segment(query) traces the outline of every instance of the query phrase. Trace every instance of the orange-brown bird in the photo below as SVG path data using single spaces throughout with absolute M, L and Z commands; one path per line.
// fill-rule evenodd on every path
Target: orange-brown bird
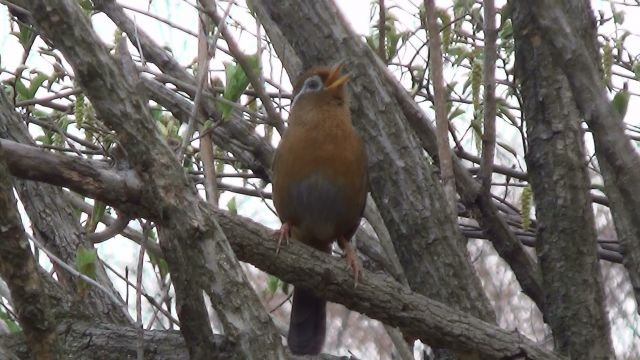
M 367 185 L 367 159 L 364 144 L 352 125 L 348 96 L 345 86 L 349 79 L 348 75 L 340 76 L 341 64 L 329 68 L 325 67 L 311 69 L 301 76 L 294 87 L 294 99 L 287 126 L 276 152 L 273 164 L 273 202 L 282 224 L 278 248 L 282 240 L 291 237 L 323 252 L 330 253 L 332 243 L 336 240 L 345 253 L 347 264 L 353 271 L 357 283 L 359 267 L 355 252 L 349 241 L 360 223 L 366 199 Z M 313 295 L 309 292 L 296 287 L 294 291 L 288 338 L 289 349 L 295 354 L 317 354 L 322 350 L 326 331 L 326 301 Z

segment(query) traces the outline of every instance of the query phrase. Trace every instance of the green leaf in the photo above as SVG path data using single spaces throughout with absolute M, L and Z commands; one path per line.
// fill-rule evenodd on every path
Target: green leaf
M 46 130 L 44 135 L 41 135 L 36 138 L 36 141 L 40 141 L 43 145 L 52 145 L 54 141 L 53 137 L 54 133 L 52 131 Z
M 21 329 L 18 323 L 12 319 L 9 315 L 0 308 L 0 320 L 1 320 L 5 323 L 8 328 L 9 332 L 12 334 L 17 333 L 21 331 Z
M 223 94 L 223 98 L 235 102 L 239 100 L 242 94 L 247 88 L 249 84 L 249 80 L 241 66 L 237 64 L 227 63 L 225 67 L 226 85 Z M 259 72 L 259 64 L 257 54 L 247 56 L 247 58 L 253 71 Z M 223 113 L 223 118 L 227 118 L 233 108 L 227 104 L 220 103 L 219 105 Z
M 622 11 L 614 11 L 613 14 L 614 23 L 620 25 L 624 23 L 625 15 L 626 14 Z
M 163 112 L 161 107 L 157 105 L 151 107 L 150 110 L 152 118 L 157 122 L 162 120 L 163 116 Z
M 227 207 L 229 212 L 233 215 L 237 215 L 237 209 L 236 198 L 234 195 L 227 203 Z
M 58 129 L 62 130 L 60 131 L 66 132 L 68 128 L 69 122 L 69 118 L 67 115 L 63 115 L 58 119 L 57 124 Z
M 37 72 L 39 73 L 32 79 L 31 80 L 28 92 L 28 98 L 26 99 L 33 99 L 35 96 L 39 88 L 40 88 L 44 81 L 48 80 L 49 76 L 41 72 Z
M 78 2 L 82 9 L 88 14 L 93 10 L 93 4 L 91 0 L 78 0 Z
M 513 37 L 513 29 L 512 24 L 510 19 L 506 19 L 503 24 L 503 25 L 498 34 L 499 38 L 504 41 L 505 40 L 511 40 Z
M 95 280 L 96 278 L 97 258 L 98 260 L 97 249 L 93 248 L 88 249 L 82 246 L 77 249 L 76 254 L 76 267 L 79 272 Z
M 466 58 L 468 54 L 467 48 L 463 46 L 452 46 L 447 49 L 447 54 L 453 56 L 457 58 L 462 57 Z
M 270 295 L 274 295 L 277 290 L 280 283 L 280 280 L 276 277 L 272 275 L 269 275 L 267 281 L 267 289 Z
M 284 293 L 288 295 L 290 292 L 290 284 L 285 282 L 281 282 L 281 288 L 283 292 Z
M 365 37 L 367 45 L 375 52 L 377 52 L 377 36 L 372 34 Z
M 160 273 L 162 279 L 163 278 L 164 279 L 169 272 L 169 269 L 168 264 L 164 258 L 161 255 L 151 251 L 148 251 L 147 254 L 149 258 L 151 263 L 157 267 Z
M 465 113 L 466 112 L 459 107 L 461 106 L 458 106 L 449 113 L 449 121 L 450 121 L 461 115 Z
M 15 85 L 15 89 L 17 93 L 17 98 L 20 100 L 29 100 L 29 91 L 25 85 L 24 84 L 22 80 L 17 78 L 16 81 Z
M 633 65 L 632 69 L 634 73 L 636 80 L 640 80 L 640 62 L 637 62 Z
M 17 22 L 19 30 L 18 32 L 12 32 L 11 35 L 14 35 L 22 46 L 25 51 L 28 47 L 34 35 L 35 37 L 34 31 L 32 26 L 19 22 Z
M 85 226 L 85 230 L 90 233 L 95 232 L 97 225 L 102 218 L 105 212 L 106 208 L 106 204 L 100 201 L 96 201 L 93 207 L 91 215 L 88 221 Z
M 158 122 L 155 124 L 157 124 L 159 131 L 164 138 L 168 137 L 169 133 L 167 128 L 162 122 Z
M 623 89 L 616 93 L 612 101 L 612 105 L 619 115 L 622 120 L 626 116 L 630 95 L 628 89 L 628 84 L 625 82 Z

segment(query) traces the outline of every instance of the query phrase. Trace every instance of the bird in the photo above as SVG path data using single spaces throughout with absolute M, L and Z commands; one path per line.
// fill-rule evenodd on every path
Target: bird
M 349 241 L 359 226 L 365 206 L 368 184 L 367 165 L 368 161 L 364 142 L 355 129 L 352 123 L 346 86 L 351 75 L 341 75 L 342 62 L 333 66 L 312 68 L 301 75 L 294 85 L 294 97 L 286 129 L 276 150 L 273 162 L 272 193 L 274 206 L 282 224 L 276 252 L 280 249 L 283 240 L 289 241 L 290 237 L 325 253 L 330 253 L 332 244 L 336 241 L 345 254 L 347 265 L 353 272 L 355 285 L 357 284 L 360 268 L 355 250 Z M 307 290 L 294 287 L 289 331 L 287 339 L 290 351 L 297 355 L 317 354 L 322 350 L 326 332 L 326 300 L 317 297 Z

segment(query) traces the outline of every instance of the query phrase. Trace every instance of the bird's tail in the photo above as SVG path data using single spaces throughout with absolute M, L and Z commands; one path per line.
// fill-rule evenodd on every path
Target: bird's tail
M 292 353 L 297 355 L 318 354 L 321 350 L 324 343 L 326 331 L 326 300 L 317 297 L 305 290 L 296 287 L 294 290 L 288 337 L 288 345 Z

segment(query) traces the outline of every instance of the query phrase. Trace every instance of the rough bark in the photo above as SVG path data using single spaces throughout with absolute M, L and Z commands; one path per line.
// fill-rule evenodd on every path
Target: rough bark
M 636 300 L 640 302 L 640 212 L 640 192 L 637 187 L 640 182 L 640 157 L 624 131 L 622 119 L 609 100 L 606 87 L 600 76 L 594 17 L 588 1 L 578 0 L 553 1 L 545 0 L 513 1 L 519 6 L 526 6 L 534 20 L 540 28 L 540 40 L 548 45 L 553 59 L 565 74 L 577 106 L 585 121 L 593 133 L 596 155 L 601 168 L 607 195 L 609 199 L 616 229 L 624 254 L 623 262 L 630 276 Z
M 54 330 L 56 317 L 53 306 L 53 299 L 46 294 L 39 268 L 32 254 L 17 208 L 17 203 L 13 193 L 12 178 L 6 166 L 4 158 L 0 153 L 0 275 L 6 282 L 11 292 L 14 308 L 21 326 L 25 334 L 27 342 L 33 354 L 34 359 L 42 360 L 55 359 L 59 343 L 57 336 Z
M 540 348 L 525 338 L 516 333 L 500 329 L 495 325 L 449 307 L 415 292 L 386 275 L 364 271 L 357 288 L 353 288 L 353 277 L 341 259 L 328 257 L 309 248 L 294 242 L 282 248 L 279 255 L 275 255 L 276 240 L 271 230 L 248 219 L 238 216 L 233 216 L 223 210 L 211 210 L 211 216 L 217 218 L 221 227 L 230 240 L 232 248 L 240 260 L 250 263 L 296 286 L 303 287 L 328 300 L 343 304 L 353 310 L 361 312 L 386 324 L 400 328 L 404 333 L 435 345 L 462 351 L 476 351 L 491 358 L 521 355 L 533 358 L 557 358 L 555 354 Z M 115 197 L 104 201 L 113 206 L 126 199 Z M 205 223 L 202 231 L 208 231 L 207 226 L 213 226 L 209 223 Z M 91 192 L 82 195 L 92 196 Z
M 114 131 L 131 165 L 145 183 L 139 203 L 145 216 L 158 224 L 160 244 L 172 275 L 182 332 L 192 359 L 209 359 L 208 349 L 213 346 L 213 336 L 204 302 L 203 291 L 209 296 L 222 321 L 225 333 L 238 342 L 238 350 L 249 358 L 259 354 L 264 358 L 282 358 L 283 352 L 280 337 L 246 278 L 226 239 L 217 225 L 209 207 L 198 195 L 179 163 L 161 136 L 151 117 L 140 81 L 130 58 L 121 46 L 118 61 L 112 58 L 91 27 L 88 19 L 74 0 L 50 1 L 14 1 L 30 11 L 38 28 L 65 56 L 72 66 L 78 82 L 90 99 L 99 118 Z
M 532 23 L 528 7 L 515 3 L 512 15 L 514 31 L 517 72 L 521 81 L 521 89 L 524 100 L 523 109 L 527 127 L 528 152 L 526 158 L 529 175 L 535 199 L 538 228 L 536 251 L 542 272 L 545 295 L 545 318 L 552 329 L 557 350 L 575 359 L 607 359 L 613 356 L 609 325 L 604 306 L 604 292 L 597 255 L 597 246 L 594 216 L 589 191 L 590 183 L 586 165 L 580 114 L 576 106 L 567 80 L 562 70 L 552 61 L 547 44 L 540 41 L 541 36 L 536 24 Z
M 137 355 L 137 330 L 132 327 L 120 326 L 82 321 L 74 321 L 57 324 L 58 336 L 64 339 L 64 343 L 56 355 L 57 359 L 91 360 L 96 359 L 108 360 L 135 359 Z M 143 339 L 145 360 L 182 360 L 190 358 L 183 339 L 178 331 L 155 331 L 144 331 Z M 31 359 L 31 352 L 26 345 L 24 337 L 19 333 L 8 336 L 0 337 L 0 345 L 15 354 L 17 359 Z M 210 354 L 217 359 L 237 359 L 233 346 L 222 336 L 216 336 L 214 340 L 215 346 L 209 349 Z
M 137 358 L 137 330 L 131 327 L 82 321 L 60 323 L 56 328 L 60 337 L 64 337 L 65 341 L 64 346 L 58 354 L 58 359 L 88 360 L 112 360 L 133 359 Z M 165 330 L 145 330 L 143 336 L 144 360 L 190 360 L 186 345 L 179 331 Z M 0 358 L 4 360 L 28 360 L 32 359 L 23 334 L 19 333 L 0 337 Z M 228 360 L 226 359 L 241 360 L 247 359 L 237 351 L 236 346 L 229 338 L 221 335 L 214 335 L 214 347 L 207 349 L 211 359 Z M 337 357 L 321 353 L 318 360 L 343 360 L 345 357 Z M 287 354 L 287 358 L 294 360 L 293 355 Z

